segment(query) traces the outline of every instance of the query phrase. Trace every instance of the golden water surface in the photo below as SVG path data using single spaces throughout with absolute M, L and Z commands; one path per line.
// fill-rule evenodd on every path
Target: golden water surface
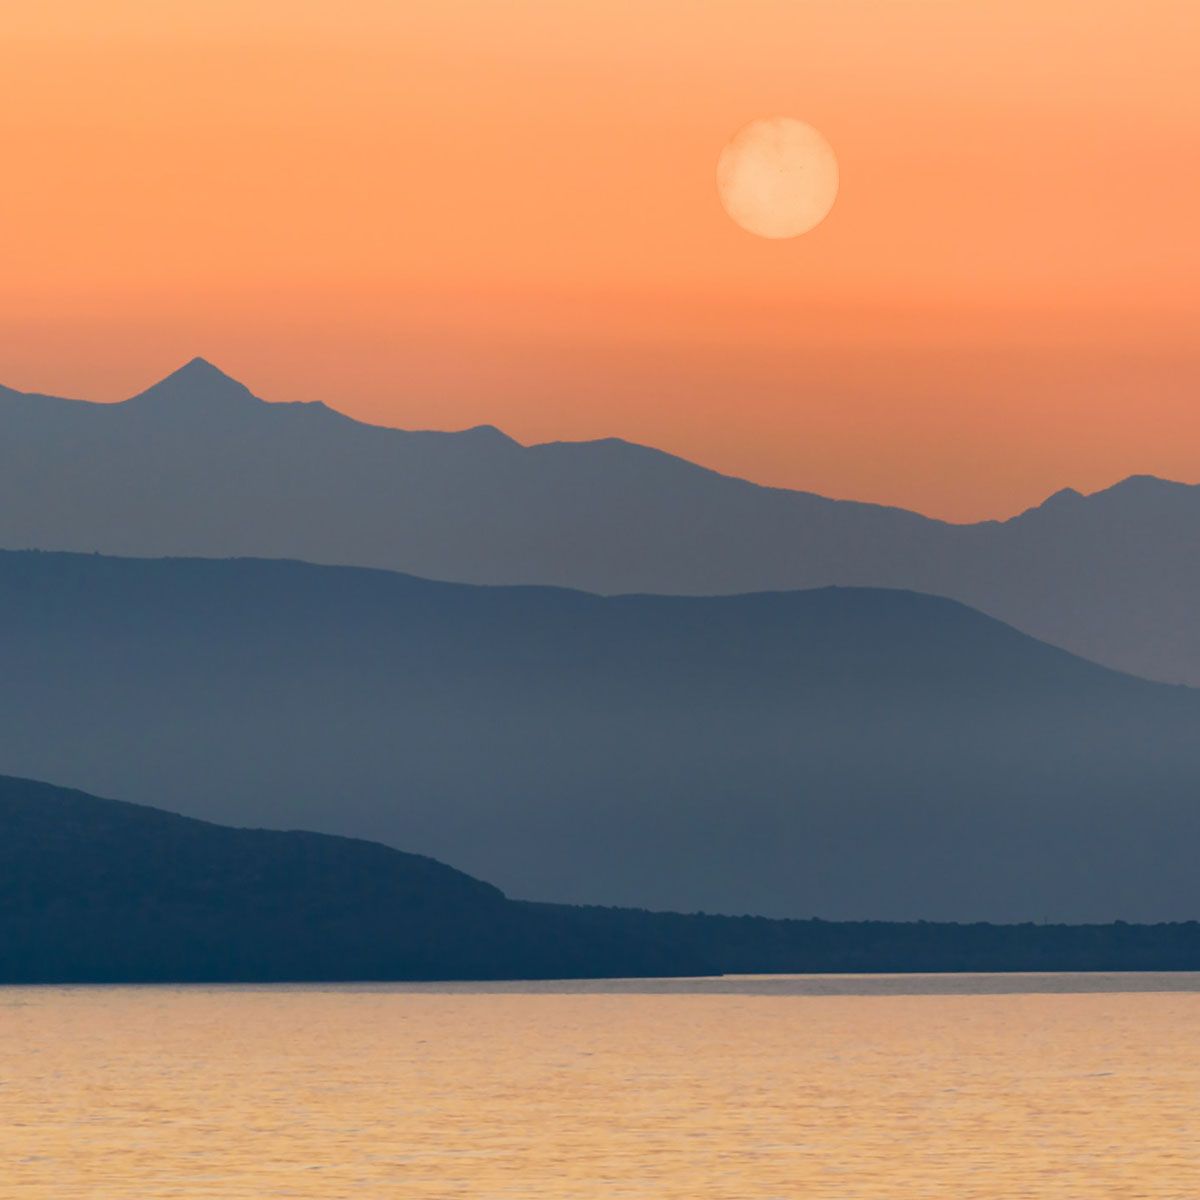
M 972 981 L 721 981 L 703 984 L 418 988 L 152 988 L 0 989 L 0 1196 L 11 1198 L 303 1197 L 511 1198 L 729 1198 L 1035 1200 L 1200 1197 L 1200 994 L 1190 990 L 1131 991 L 1109 976 L 1109 992 L 1078 993 L 1070 977 L 1026 981 L 977 977 Z

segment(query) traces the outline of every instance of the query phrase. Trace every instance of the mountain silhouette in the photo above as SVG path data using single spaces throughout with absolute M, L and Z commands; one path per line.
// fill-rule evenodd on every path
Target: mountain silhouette
M 0 983 L 228 982 L 556 978 L 767 972 L 1029 970 L 1185 970 L 1200 967 L 1200 925 L 1014 926 L 777 921 L 523 903 L 438 862 L 371 843 L 310 833 L 229 828 L 23 779 L 0 776 Z
M 128 982 L 254 980 L 530 978 L 693 973 L 705 969 L 704 959 L 650 942 L 633 928 L 614 938 L 605 929 L 568 920 L 569 914 L 512 904 L 496 889 L 437 862 L 367 842 L 307 833 L 226 828 L 157 810 L 20 779 L 0 778 L 0 982 Z
M 246 386 L 235 380 L 201 357 L 196 357 L 162 380 L 125 402 L 129 410 L 149 411 L 156 407 L 172 412 L 193 412 L 209 418 L 224 411 L 233 412 L 241 408 L 262 406 L 264 402 L 255 397 Z
M 949 596 L 1084 657 L 1153 679 L 1200 684 L 1200 624 L 1192 616 L 1200 586 L 1200 488 L 1140 476 L 1088 497 L 1067 489 L 1012 520 L 955 526 L 897 509 L 754 485 L 620 439 L 523 446 L 490 426 L 452 433 L 402 431 L 361 424 L 320 403 L 265 403 L 201 358 L 123 404 L 100 405 L 0 390 L 0 546 L 135 555 L 258 556 L 385 568 L 464 583 L 557 585 L 604 593 L 725 594 L 834 585 L 902 588 Z
M 950 600 L 894 590 L 833 589 L 709 598 L 595 595 L 547 588 L 490 588 L 431 582 L 394 573 L 277 561 L 141 560 L 35 552 L 0 552 L 0 769 L 239 825 L 309 829 L 377 840 L 453 863 L 520 899 L 794 917 L 972 920 L 1180 920 L 1200 910 L 1193 852 L 1200 834 L 1200 692 L 1138 680 L 1076 658 Z

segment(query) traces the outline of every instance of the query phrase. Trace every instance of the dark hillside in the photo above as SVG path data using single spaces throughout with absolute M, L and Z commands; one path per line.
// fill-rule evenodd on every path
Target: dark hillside
M 368 843 L 322 835 L 227 828 L 29 781 L 0 776 L 0 983 L 388 981 L 662 976 L 671 974 L 1083 970 L 1200 970 L 1200 925 L 1011 926 L 868 922 L 781 921 L 511 902 L 494 888 L 431 860 Z

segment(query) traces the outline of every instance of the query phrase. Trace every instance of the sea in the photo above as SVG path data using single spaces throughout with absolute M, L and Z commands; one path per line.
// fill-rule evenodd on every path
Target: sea
M 1038 975 L 744 977 L 712 979 L 551 983 L 226 987 L 41 987 L 0 989 L 0 1195 L 6 1200 L 209 1198 L 359 1198 L 510 1200 L 1025 1200 L 1196 1200 L 1200 1195 L 1200 974 Z

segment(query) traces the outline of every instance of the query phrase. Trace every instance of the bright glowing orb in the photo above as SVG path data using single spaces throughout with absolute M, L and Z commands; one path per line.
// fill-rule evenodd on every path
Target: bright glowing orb
M 770 239 L 792 238 L 812 230 L 828 215 L 836 199 L 839 183 L 838 162 L 831 146 L 818 130 L 803 122 L 786 116 L 754 120 L 742 128 L 724 148 L 717 164 L 717 187 L 722 204 L 731 218 L 746 231 Z

